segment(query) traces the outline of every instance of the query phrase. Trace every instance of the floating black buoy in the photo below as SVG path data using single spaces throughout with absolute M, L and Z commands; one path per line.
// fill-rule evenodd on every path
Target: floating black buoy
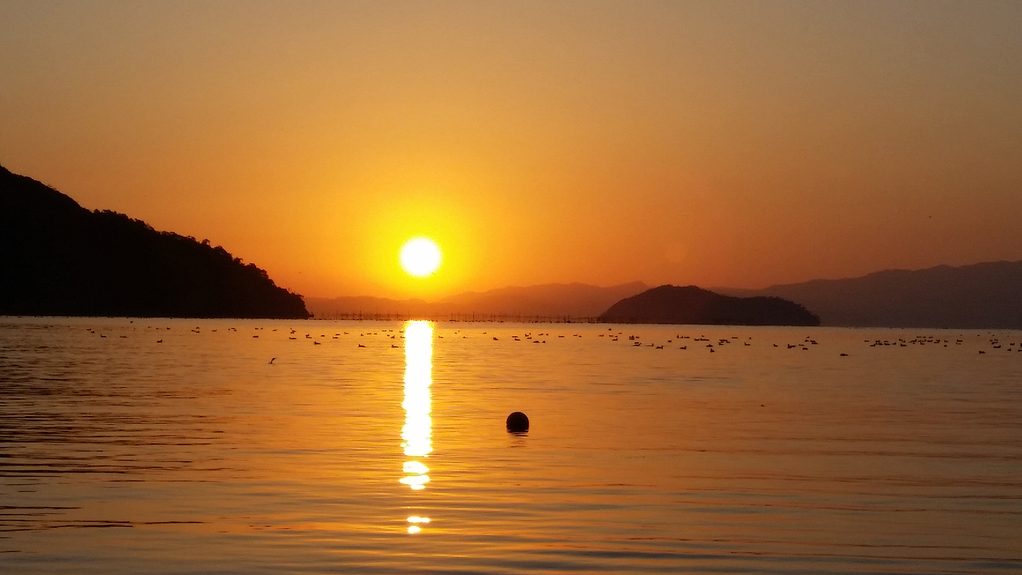
M 507 429 L 509 432 L 516 433 L 527 432 L 529 428 L 529 419 L 523 412 L 513 412 L 507 417 L 506 424 Z

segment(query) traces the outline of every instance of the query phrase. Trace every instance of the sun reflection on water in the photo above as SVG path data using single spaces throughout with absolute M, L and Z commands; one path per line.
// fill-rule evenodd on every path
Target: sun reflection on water
M 405 411 L 405 421 L 402 431 L 404 454 L 411 459 L 404 462 L 403 467 L 404 477 L 400 478 L 401 483 L 409 486 L 413 490 L 423 490 L 429 481 L 429 469 L 423 461 L 432 451 L 431 416 L 431 402 L 433 327 L 429 321 L 408 321 L 405 327 L 405 350 L 406 366 L 404 378 L 404 399 L 402 405 Z M 412 516 L 407 518 L 409 524 L 408 533 L 420 533 L 423 524 L 429 523 L 429 517 Z

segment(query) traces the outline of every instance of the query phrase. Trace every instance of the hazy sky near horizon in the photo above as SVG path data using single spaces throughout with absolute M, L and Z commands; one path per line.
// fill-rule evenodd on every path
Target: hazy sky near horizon
M 882 270 L 1022 258 L 1022 2 L 863 1 L 753 2 L 712 1 L 368 2 L 52 2 L 0 0 L 0 164 L 57 188 L 88 208 L 117 210 L 162 229 L 206 239 L 268 270 L 277 283 L 309 296 L 362 295 L 433 298 L 461 291 L 571 281 L 608 285 L 631 281 L 745 287 L 860 275 Z M 411 279 L 398 268 L 397 250 L 412 235 L 432 236 L 444 249 L 444 265 L 433 278 Z

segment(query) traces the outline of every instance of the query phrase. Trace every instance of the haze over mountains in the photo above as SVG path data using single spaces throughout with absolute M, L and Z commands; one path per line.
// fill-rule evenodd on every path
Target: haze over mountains
M 639 281 L 610 287 L 601 287 L 578 283 L 566 284 L 549 284 L 525 287 L 508 287 L 482 292 L 468 292 L 452 296 L 431 303 L 416 299 L 400 300 L 370 297 L 306 298 L 307 308 L 317 318 L 375 317 L 398 316 L 405 317 L 417 315 L 442 318 L 451 317 L 462 319 L 591 319 L 597 317 L 618 301 L 644 291 L 649 287 Z
M 856 278 L 824 280 L 774 286 L 758 290 L 713 287 L 715 293 L 740 297 L 779 297 L 799 304 L 818 317 L 822 326 L 1022 329 L 1022 265 L 1021 261 L 983 263 L 960 267 L 940 266 L 923 270 L 886 270 Z M 367 297 L 306 298 L 307 307 L 317 317 L 399 316 L 418 315 L 441 318 L 450 317 L 485 319 L 490 316 L 505 319 L 595 319 L 620 300 L 646 291 L 649 287 L 639 281 L 606 288 L 582 284 L 556 284 L 498 289 L 480 293 L 472 292 L 450 297 L 434 303 L 417 300 L 393 300 Z
M 815 280 L 802 283 L 773 286 L 761 290 L 715 289 L 721 293 L 738 296 L 771 296 L 785 298 L 803 305 L 820 317 L 822 324 L 827 326 L 1022 329 L 1022 261 L 1006 262 L 978 263 L 961 267 L 939 266 L 922 270 L 885 270 L 857 278 L 830 280 Z

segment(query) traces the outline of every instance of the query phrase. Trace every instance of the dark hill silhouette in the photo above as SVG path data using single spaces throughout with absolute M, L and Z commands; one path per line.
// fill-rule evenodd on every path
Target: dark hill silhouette
M 727 325 L 778 325 L 811 326 L 819 325 L 820 319 L 798 304 L 776 297 L 761 297 L 741 298 L 722 295 L 693 286 L 680 287 L 669 285 L 663 285 L 617 302 L 598 318 L 600 322 L 613 323 L 696 324 Z
M 902 327 L 1012 329 L 1022 329 L 1022 262 L 1008 262 L 1000 261 L 958 267 L 942 266 L 921 270 L 885 270 L 857 278 L 830 280 L 817 280 L 796 284 L 774 286 L 761 290 L 720 290 L 733 295 L 749 295 L 781 297 L 800 303 L 820 316 L 823 326 Z
M 264 270 L 235 258 L 223 248 L 168 232 L 158 232 L 143 222 L 112 211 L 89 211 L 67 196 L 28 177 L 17 175 L 0 166 L 0 315 L 63 315 L 72 316 L 308 318 L 301 296 L 276 286 Z

